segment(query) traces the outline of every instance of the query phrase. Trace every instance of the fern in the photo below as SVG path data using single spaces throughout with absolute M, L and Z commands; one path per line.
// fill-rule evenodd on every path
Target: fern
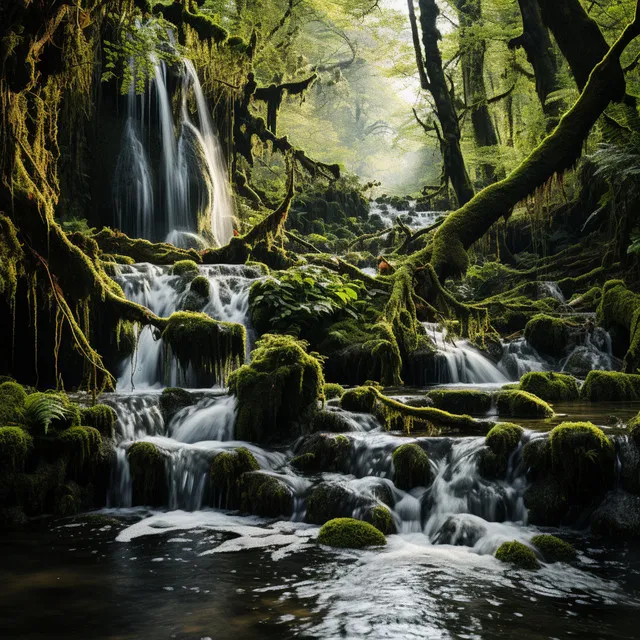
M 47 434 L 53 420 L 61 420 L 67 417 L 67 409 L 62 399 L 57 395 L 37 392 L 28 396 L 25 402 L 24 416 L 27 426 L 33 431 Z

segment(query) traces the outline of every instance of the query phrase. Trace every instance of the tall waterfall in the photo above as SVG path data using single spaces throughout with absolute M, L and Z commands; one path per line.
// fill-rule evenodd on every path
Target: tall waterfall
M 226 244 L 233 235 L 233 205 L 223 151 L 195 68 L 191 60 L 183 59 L 172 70 L 178 78 L 176 90 L 180 92 L 180 108 L 176 124 L 172 107 L 172 79 L 165 61 L 153 59 L 154 74 L 145 93 L 139 96 L 132 81 L 127 98 L 127 117 L 115 173 L 113 191 L 117 225 L 131 235 L 157 241 L 165 238 L 177 245 L 201 248 L 202 242 L 195 234 L 199 234 L 218 247 Z M 196 109 L 195 118 L 190 109 L 192 103 Z M 131 62 L 133 76 L 137 72 Z

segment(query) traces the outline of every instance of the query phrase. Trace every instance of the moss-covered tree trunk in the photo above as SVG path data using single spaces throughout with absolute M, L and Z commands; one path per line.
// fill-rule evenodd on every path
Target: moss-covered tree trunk
M 473 196 L 474 190 L 467 171 L 460 144 L 460 128 L 453 98 L 449 89 L 443 66 L 442 58 L 439 48 L 439 42 L 441 35 L 437 27 L 437 18 L 440 12 L 435 0 L 419 0 L 420 20 L 424 50 L 424 60 L 425 68 L 428 79 L 428 89 L 432 96 L 436 107 L 436 114 L 442 130 L 441 141 L 441 148 L 445 171 L 454 189 L 459 205 L 465 205 Z
M 612 100 L 622 99 L 626 85 L 611 81 L 620 67 L 620 57 L 626 48 L 640 33 L 640 0 L 638 0 L 635 17 L 591 74 L 587 83 L 575 105 L 564 115 L 556 129 L 505 179 L 488 187 L 479 193 L 466 205 L 450 215 L 436 233 L 432 245 L 427 251 L 439 277 L 458 276 L 466 271 L 468 264 L 467 249 L 485 234 L 493 224 L 501 218 L 509 215 L 513 207 L 556 174 L 561 173 L 573 165 L 580 155 L 584 141 L 598 119 Z M 572 26 L 568 23 L 565 27 L 569 32 Z

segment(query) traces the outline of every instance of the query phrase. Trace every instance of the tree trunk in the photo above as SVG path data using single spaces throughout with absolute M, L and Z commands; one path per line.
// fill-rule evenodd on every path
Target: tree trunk
M 438 44 L 441 37 L 436 25 L 439 10 L 435 0 L 419 0 L 420 14 L 420 22 L 425 53 L 425 66 L 428 78 L 429 90 L 434 100 L 436 107 L 436 114 L 442 129 L 442 136 L 441 147 L 445 170 L 455 192 L 459 205 L 463 206 L 473 197 L 474 191 L 465 164 L 460 145 L 460 131 L 457 114 L 454 106 L 453 99 L 448 88 Z
M 560 100 L 548 101 L 549 96 L 562 88 L 558 76 L 558 63 L 549 32 L 543 23 L 540 7 L 537 0 L 518 0 L 522 17 L 523 27 L 523 34 L 507 43 L 511 49 L 523 47 L 529 62 L 534 68 L 536 87 L 536 92 L 547 120 L 548 131 L 552 130 L 559 120 L 562 109 L 562 104 Z M 603 57 L 601 56 L 596 63 Z
M 621 99 L 625 93 L 625 84 L 611 81 L 620 67 L 620 57 L 626 48 L 640 33 L 640 0 L 638 0 L 634 21 L 627 26 L 622 34 L 591 74 L 583 91 L 574 106 L 564 115 L 556 128 L 509 177 L 488 187 L 479 193 L 465 206 L 448 216 L 444 223 L 435 234 L 433 244 L 424 252 L 431 255 L 431 262 L 440 278 L 461 275 L 466 271 L 468 264 L 467 249 L 485 234 L 494 223 L 504 216 L 508 216 L 515 205 L 533 192 L 557 173 L 561 173 L 573 165 L 580 155 L 584 141 L 594 125 L 611 101 Z M 420 260 L 429 256 L 417 254 L 416 259 Z M 568 22 L 564 27 L 567 32 L 571 31 Z

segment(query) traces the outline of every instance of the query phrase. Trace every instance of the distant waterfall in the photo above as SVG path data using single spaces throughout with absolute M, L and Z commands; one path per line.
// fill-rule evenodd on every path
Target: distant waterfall
M 117 224 L 126 233 L 156 241 L 166 239 L 180 246 L 202 248 L 202 240 L 193 234 L 198 234 L 217 246 L 226 245 L 233 235 L 233 206 L 224 156 L 202 88 L 193 63 L 183 58 L 175 70 L 181 95 L 179 116 L 176 124 L 172 107 L 172 97 L 167 66 L 164 61 L 154 60 L 154 73 L 147 91 L 137 96 L 134 81 L 127 96 L 127 117 L 115 173 L 113 190 Z M 190 99 L 193 95 L 197 112 L 195 121 L 189 110 Z M 146 120 L 144 116 L 145 106 L 150 111 Z

